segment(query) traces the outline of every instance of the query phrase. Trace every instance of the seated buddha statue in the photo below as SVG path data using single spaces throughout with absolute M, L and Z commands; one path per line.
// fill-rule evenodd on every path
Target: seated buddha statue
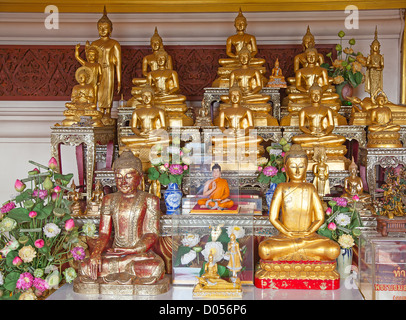
M 266 86 L 269 87 L 282 88 L 286 88 L 287 86 L 285 79 L 285 77 L 283 75 L 282 69 L 280 68 L 280 64 L 278 58 L 277 58 L 271 71 L 271 75 L 269 78 L 269 80 Z
M 127 107 L 135 106 L 142 103 L 141 94 L 141 89 L 147 82 L 147 76 L 149 72 L 153 71 L 158 69 L 157 54 L 159 50 L 164 50 L 163 41 L 158 33 L 157 26 L 153 35 L 150 40 L 151 50 L 152 48 L 152 53 L 144 57 L 142 61 L 142 72 L 143 78 L 133 78 L 132 82 L 135 86 L 131 90 L 132 97 L 127 103 Z M 173 66 L 172 57 L 168 55 L 165 66 L 166 70 L 167 69 L 173 70 Z
M 336 242 L 318 234 L 317 231 L 324 222 L 324 210 L 320 198 L 314 185 L 306 182 L 306 169 L 308 165 L 307 153 L 298 145 L 292 145 L 291 149 L 286 154 L 284 158 L 284 166 L 289 181 L 277 185 L 269 212 L 269 220 L 279 233 L 261 242 L 258 248 L 258 253 L 261 260 L 260 267 L 255 275 L 257 288 L 259 281 L 269 279 L 281 281 L 286 280 L 307 281 L 321 279 L 325 280 L 329 279 L 336 280 L 339 276 L 335 269 L 335 260 L 340 253 L 340 247 Z M 325 271 L 325 264 L 332 266 Z
M 364 192 L 364 187 L 362 179 L 358 175 L 358 167 L 354 161 L 353 157 L 348 169 L 349 171 L 349 176 L 345 178 L 344 183 L 344 192 L 341 197 L 345 198 L 349 201 L 352 201 L 354 196 L 358 196 L 360 202 L 364 204 L 371 202 L 371 196 Z
M 239 68 L 232 71 L 230 77 L 230 87 L 236 85 L 241 89 L 242 95 L 242 99 L 241 104 L 247 107 L 253 111 L 254 125 L 259 126 L 277 126 L 278 124 L 277 120 L 268 113 L 271 111 L 271 105 L 267 102 L 270 100 L 270 96 L 264 95 L 260 93 L 263 87 L 262 77 L 258 69 L 253 68 L 250 66 L 251 54 L 247 47 L 243 47 L 240 51 L 239 58 L 241 65 Z M 230 99 L 228 95 L 225 95 L 220 97 L 224 103 L 220 108 L 220 110 L 230 106 Z
M 227 58 L 223 58 L 219 59 L 220 68 L 218 70 L 218 77 L 212 84 L 213 87 L 230 87 L 229 80 L 229 75 L 233 70 L 242 67 L 239 58 L 240 50 L 246 46 L 251 53 L 250 66 L 259 70 L 262 76 L 266 72 L 266 68 L 263 66 L 266 62 L 264 59 L 255 57 L 258 51 L 255 36 L 246 33 L 247 21 L 240 9 L 238 16 L 236 17 L 234 25 L 236 29 L 237 34 L 228 37 L 226 44 L 226 50 Z
M 164 260 L 151 250 L 158 240 L 159 236 L 160 215 L 159 200 L 156 196 L 137 190 L 142 178 L 141 161 L 133 155 L 132 151 L 124 151 L 118 159 L 114 162 L 113 166 L 116 184 L 118 191 L 104 196 L 101 209 L 99 235 L 94 245 L 90 246 L 90 257 L 86 258 L 81 262 L 78 273 L 78 278 L 75 279 L 74 292 L 85 293 L 136 294 L 147 285 L 151 286 L 147 294 L 159 294 L 169 290 L 169 280 L 164 278 L 165 270 Z M 129 293 L 122 292 L 130 289 Z M 128 285 L 124 289 L 122 285 Z
M 101 122 L 102 114 L 101 112 L 97 110 L 96 99 L 94 88 L 92 84 L 92 79 L 93 75 L 91 69 L 83 65 L 82 67 L 78 68 L 75 74 L 76 79 L 79 84 L 73 87 L 71 97 L 71 102 L 64 103 L 67 109 L 63 113 L 66 118 L 62 122 L 62 126 L 70 126 L 81 121 L 80 117 L 84 116 L 92 118 L 92 126 L 97 127 L 102 127 L 103 123 Z
M 220 111 L 219 118 L 219 128 L 223 134 L 212 138 L 215 151 L 219 144 L 224 149 L 220 153 L 227 154 L 226 150 L 233 146 L 238 150 L 242 150 L 242 152 L 237 154 L 242 155 L 247 153 L 252 154 L 260 155 L 264 152 L 264 148 L 259 144 L 264 140 L 259 136 L 254 136 L 250 135 L 250 130 L 254 128 L 253 112 L 248 108 L 241 105 L 241 101 L 243 95 L 241 89 L 235 85 L 229 89 L 229 99 L 232 105 Z
M 203 193 L 203 199 L 198 199 L 198 204 L 203 207 L 214 209 L 215 208 L 221 210 L 226 208 L 230 208 L 234 205 L 233 201 L 229 199 L 230 192 L 227 180 L 221 177 L 221 167 L 218 163 L 212 166 L 212 172 L 213 178 L 207 181 L 204 186 Z
M 164 110 L 168 119 L 167 125 L 172 127 L 187 126 L 193 125 L 193 119 L 192 119 L 185 115 L 187 108 L 185 101 L 186 101 L 186 96 L 179 94 L 179 82 L 178 73 L 174 70 L 170 69 L 166 69 L 166 66 L 168 55 L 164 50 L 160 50 L 156 53 L 158 69 L 148 73 L 147 78 L 147 83 L 154 89 L 155 93 L 154 102 L 156 106 Z
M 370 124 L 368 127 L 368 139 L 367 148 L 401 148 L 402 144 L 399 139 L 400 139 L 400 125 L 393 124 L 392 113 L 390 108 L 384 105 L 388 101 L 384 94 L 381 93 L 375 98 L 376 104 L 370 111 Z
M 314 154 L 314 147 L 324 147 L 328 158 L 343 157 L 346 152 L 346 148 L 343 144 L 346 142 L 346 138 L 332 133 L 335 127 L 333 112 L 329 107 L 321 103 L 322 89 L 319 85 L 313 85 L 309 91 L 311 101 L 311 105 L 300 110 L 299 115 L 299 128 L 303 133 L 303 134 L 291 137 L 294 144 L 300 144 L 308 152 L 309 156 Z M 329 165 L 331 170 L 336 166 Z M 345 165 L 345 162 L 341 164 Z

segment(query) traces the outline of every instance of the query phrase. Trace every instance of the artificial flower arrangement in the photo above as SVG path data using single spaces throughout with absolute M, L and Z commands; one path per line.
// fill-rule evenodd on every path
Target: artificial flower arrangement
M 259 175 L 258 173 L 257 179 L 259 182 L 267 185 L 271 182 L 277 184 L 286 181 L 286 175 L 284 167 L 284 160 L 283 158 L 286 152 L 290 150 L 291 144 L 286 141 L 283 137 L 278 143 L 274 143 L 270 146 L 266 148 L 270 158 L 262 157 L 257 160 Z
M 364 73 L 362 73 L 362 68 L 366 66 L 366 59 L 361 52 L 355 52 L 353 47 L 356 43 L 356 39 L 352 38 L 348 41 L 349 47 L 345 47 L 343 50 L 343 38 L 345 35 L 345 31 L 341 31 L 337 34 L 341 42 L 335 46 L 337 53 L 337 58 L 333 62 L 332 56 L 332 52 L 325 55 L 331 59 L 331 65 L 326 62 L 320 65 L 328 70 L 328 75 L 333 78 L 333 83 L 338 86 L 348 83 L 354 88 L 361 84 L 364 80 Z M 346 56 L 344 58 L 343 52 Z
M 345 198 L 334 198 L 328 202 L 328 207 L 325 213 L 326 215 L 324 224 L 319 228 L 318 233 L 323 236 L 325 236 L 338 243 L 342 249 L 351 248 L 355 245 L 355 242 L 361 234 L 359 227 L 363 227 L 359 213 L 356 209 L 356 204 L 359 199 L 359 197 L 355 194 L 350 202 Z
M 215 227 L 209 226 L 212 230 L 209 236 L 201 236 L 195 233 L 190 233 L 183 237 L 177 251 L 177 254 L 173 266 L 178 267 L 183 266 L 200 268 L 199 277 L 204 273 L 205 264 L 208 262 L 208 255 L 212 252 L 214 263 L 218 263 L 218 272 L 221 277 L 228 278 L 230 274 L 229 270 L 226 266 L 230 259 L 230 255 L 227 251 L 228 245 L 232 233 L 236 236 L 236 240 L 240 245 L 240 251 L 243 258 L 247 251 L 245 228 L 237 226 L 222 227 L 225 225 L 221 224 Z M 243 265 L 241 272 L 245 271 L 246 267 Z
M 184 175 L 189 173 L 189 167 L 192 161 L 190 154 L 192 151 L 185 147 L 180 148 L 180 141 L 172 141 L 171 146 L 158 146 L 155 148 L 156 154 L 151 160 L 151 166 L 148 170 L 148 179 L 152 181 L 157 180 L 161 183 L 159 184 L 166 186 L 170 183 L 177 183 L 180 188 Z
M 79 231 L 70 215 L 70 201 L 64 199 L 64 191 L 69 191 L 68 184 L 72 178 L 72 174 L 65 175 L 55 172 L 57 164 L 55 159 L 51 158 L 47 167 L 29 160 L 29 162 L 38 167 L 28 173 L 28 178 L 15 181 L 15 189 L 19 194 L 13 199 L 2 205 L 0 217 L 0 299 L 32 299 L 43 298 L 49 290 L 58 288 L 62 279 L 69 283 L 76 279 L 76 271 L 73 267 L 69 267 L 69 262 L 73 260 L 79 261 L 85 258 L 85 249 L 79 245 Z

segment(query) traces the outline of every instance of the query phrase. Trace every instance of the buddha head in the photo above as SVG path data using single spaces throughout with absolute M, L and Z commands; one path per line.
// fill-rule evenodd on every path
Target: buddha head
M 155 27 L 155 31 L 153 35 L 150 40 L 150 44 L 153 51 L 155 52 L 162 48 L 163 47 L 163 43 L 162 39 L 159 35 L 157 29 L 157 27 Z
M 123 193 L 124 195 L 128 195 L 135 194 L 142 180 L 143 173 L 142 172 L 142 164 L 140 159 L 134 156 L 134 155 L 129 149 L 125 149 L 122 153 L 119 158 L 114 161 L 113 168 L 115 176 L 116 185 L 119 192 Z
M 245 30 L 247 26 L 247 21 L 243 14 L 242 13 L 241 8 L 240 8 L 238 16 L 235 18 L 235 22 L 234 25 L 237 31 L 245 31 Z
M 308 162 L 308 158 L 307 154 L 299 144 L 294 144 L 290 149 L 285 155 L 284 160 L 284 165 L 286 174 L 289 181 L 298 182 L 305 182 Z
M 316 63 L 317 59 L 318 53 L 316 48 L 309 48 L 305 50 L 305 55 L 307 63 L 313 65 Z
M 322 98 L 323 93 L 323 89 L 318 85 L 317 84 L 313 84 L 309 89 L 309 94 L 312 104 L 319 104 Z
M 212 170 L 212 174 L 214 179 L 220 178 L 221 176 L 221 166 L 217 163 L 213 165 Z
M 314 37 L 310 31 L 310 27 L 308 25 L 306 34 L 303 36 L 302 41 L 303 50 L 307 50 L 309 48 L 313 48 L 315 45 L 315 41 Z
M 229 90 L 229 98 L 232 105 L 239 105 L 241 101 L 242 97 L 242 92 L 238 85 L 234 84 Z
M 92 63 L 95 62 L 97 62 L 99 58 L 101 55 L 100 48 L 90 45 L 88 41 L 87 41 L 85 46 L 86 60 Z
M 85 66 L 82 66 L 76 70 L 75 77 L 78 83 L 82 85 L 89 84 L 90 84 L 93 78 L 93 73 L 91 69 Z
M 387 104 L 389 100 L 388 100 L 387 96 L 383 91 L 378 88 L 374 94 L 373 95 L 371 99 L 373 104 L 376 106 L 382 107 L 386 105 L 384 104 Z
M 168 57 L 168 55 L 166 51 L 162 49 L 159 49 L 156 54 L 157 63 L 160 68 L 164 68 L 166 64 Z
M 103 16 L 101 17 L 97 23 L 97 26 L 100 37 L 106 37 L 110 36 L 113 29 L 113 26 L 111 21 L 107 16 L 106 6 L 104 6 Z
M 376 28 L 374 38 L 374 39 L 370 46 L 371 53 L 375 53 L 373 52 L 379 53 L 380 51 L 380 42 L 378 41 L 378 37 L 377 26 Z
M 354 159 L 352 156 L 352 161 L 350 165 L 349 166 L 348 171 L 349 169 L 350 176 L 354 177 L 357 176 L 358 167 L 356 163 L 355 164 Z
M 243 47 L 239 52 L 239 60 L 242 65 L 249 65 L 249 64 L 251 57 L 251 53 L 249 49 L 245 46 L 243 46 Z
M 145 105 L 147 106 L 152 104 L 154 99 L 155 93 L 154 89 L 148 84 L 147 84 L 142 88 L 141 93 L 141 97 L 144 104 Z

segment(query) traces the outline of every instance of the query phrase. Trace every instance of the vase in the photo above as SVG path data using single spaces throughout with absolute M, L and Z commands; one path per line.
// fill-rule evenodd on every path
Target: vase
M 340 254 L 337 259 L 337 270 L 340 275 L 341 278 L 344 279 L 350 275 L 351 271 L 352 262 L 353 254 L 353 249 L 351 248 L 341 248 L 341 250 Z
M 182 197 L 182 192 L 179 188 L 177 183 L 170 183 L 167 189 L 164 193 L 164 198 L 167 210 L 166 214 L 169 215 L 179 215 L 180 213 L 180 209 Z
M 265 195 L 266 201 L 268 208 L 268 213 L 272 201 L 273 195 L 275 191 L 277 184 L 272 182 L 271 182 L 268 190 Z
M 346 105 L 350 102 L 347 99 L 347 97 L 352 97 L 353 93 L 353 87 L 347 82 L 345 81 L 337 85 L 336 86 L 336 91 L 342 103 L 342 105 Z

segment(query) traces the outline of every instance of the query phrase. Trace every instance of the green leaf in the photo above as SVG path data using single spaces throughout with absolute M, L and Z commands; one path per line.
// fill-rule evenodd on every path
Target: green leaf
M 14 258 L 18 256 L 18 252 L 16 250 L 12 250 L 14 251 L 11 251 L 7 254 L 6 259 L 6 265 L 9 267 L 13 267 L 13 263 L 12 263 L 14 259 Z
M 152 180 L 156 180 L 158 179 L 160 174 L 159 174 L 158 170 L 154 167 L 150 167 L 148 170 L 148 179 Z
M 22 202 L 31 198 L 32 196 L 32 190 L 30 189 L 28 189 L 26 190 L 16 197 L 15 201 L 18 203 Z
M 20 273 L 16 272 L 10 272 L 6 277 L 4 281 L 4 288 L 12 292 L 16 289 L 16 284 L 20 276 Z
M 224 266 L 218 264 L 217 266 L 218 268 L 218 273 L 220 276 L 221 277 L 229 277 L 229 272 L 228 268 L 227 268 Z
M 19 223 L 28 222 L 32 219 L 28 216 L 29 212 L 30 211 L 25 208 L 14 208 L 8 213 L 8 217 L 13 219 L 17 221 Z
M 363 76 L 361 72 L 360 73 L 359 71 L 355 73 L 354 78 L 357 85 L 357 87 L 360 83 L 361 84 Z
M 162 174 L 161 174 L 158 180 L 161 184 L 165 186 L 169 184 L 170 182 L 168 174 L 164 173 Z
M 333 239 L 332 235 L 332 231 L 327 228 L 320 228 L 317 232 L 317 233 L 330 239 Z
M 331 66 L 327 63 L 324 63 L 320 65 L 322 67 L 326 69 L 329 69 L 330 67 Z

